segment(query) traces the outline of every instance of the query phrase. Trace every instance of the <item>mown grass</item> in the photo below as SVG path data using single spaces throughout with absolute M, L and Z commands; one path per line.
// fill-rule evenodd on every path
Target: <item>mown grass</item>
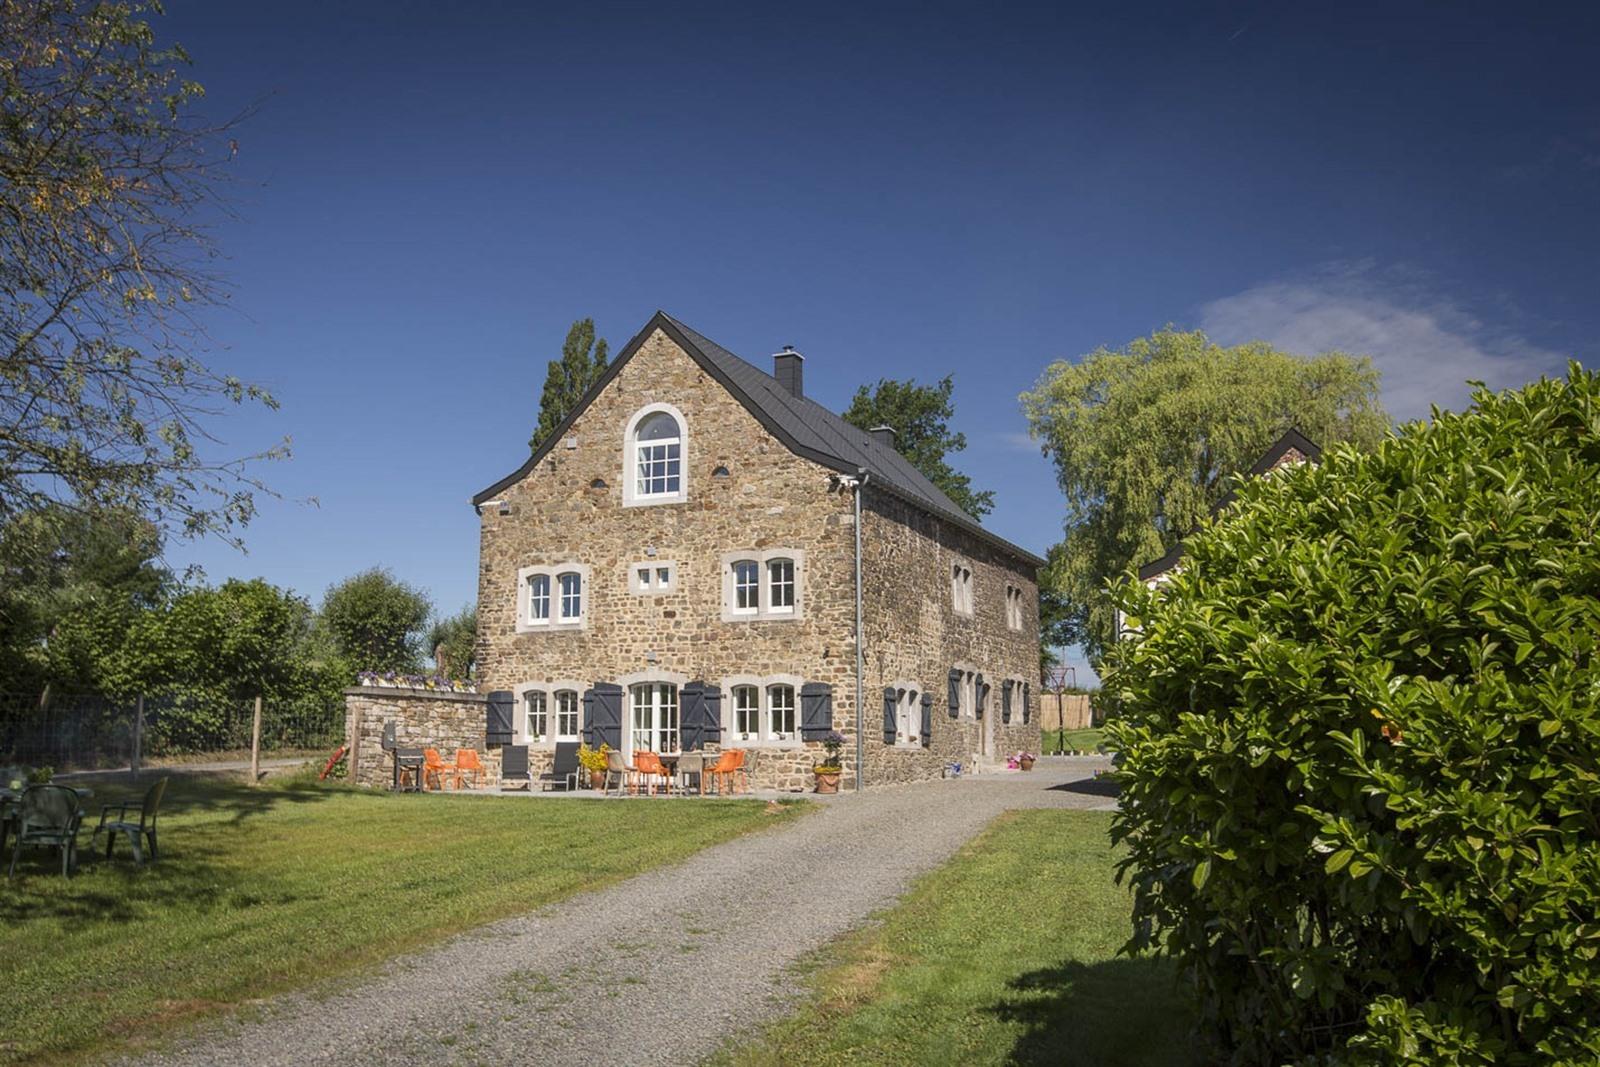
M 774 814 L 752 801 L 624 802 L 372 794 L 300 780 L 249 788 L 236 776 L 173 775 L 161 819 L 161 861 L 144 869 L 133 868 L 124 841 L 112 863 L 86 849 L 94 819 L 85 820 L 78 876 L 67 882 L 59 876 L 59 853 L 25 852 L 16 882 L 0 885 L 0 958 L 5 1010 L 0 1011 L 0 1062 L 73 1060 L 161 1033 L 175 1022 L 358 970 L 462 930 L 626 878 L 745 832 L 791 818 L 798 805 Z M 95 778 L 91 810 L 129 787 Z
M 1058 730 L 1044 731 L 1041 740 L 1041 751 L 1046 754 L 1055 753 L 1063 749 L 1094 752 L 1105 740 L 1104 728 L 1092 727 L 1073 730 Z
M 721 1067 L 775 1067 L 787 1064 L 1072 1064 L 1076 1067 L 1185 1067 L 1196 1062 L 1188 1050 L 1189 1015 L 1166 964 L 1115 955 L 1128 934 L 1129 898 L 1113 881 L 1114 852 L 1108 841 L 1109 813 L 1030 810 L 1006 815 L 884 916 L 882 922 L 833 946 L 813 962 L 809 997 L 798 1013 L 769 1027 L 753 1040 L 718 1054 Z

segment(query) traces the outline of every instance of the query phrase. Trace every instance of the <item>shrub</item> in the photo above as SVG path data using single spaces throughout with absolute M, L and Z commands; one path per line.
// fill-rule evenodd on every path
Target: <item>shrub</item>
M 1323 461 L 1239 486 L 1237 503 L 1193 540 L 1182 572 L 1153 592 L 1131 583 L 1119 594 L 1139 633 L 1109 657 L 1118 715 L 1109 729 L 1124 759 L 1115 836 L 1130 847 L 1121 872 L 1135 890 L 1133 950 L 1162 950 L 1174 957 L 1193 986 L 1216 1060 L 1244 1064 L 1314 1063 L 1499 1064 L 1600 1061 L 1600 600 L 1600 378 L 1573 365 L 1568 378 L 1498 395 L 1479 390 L 1472 411 L 1410 426 L 1371 454 L 1337 449 Z

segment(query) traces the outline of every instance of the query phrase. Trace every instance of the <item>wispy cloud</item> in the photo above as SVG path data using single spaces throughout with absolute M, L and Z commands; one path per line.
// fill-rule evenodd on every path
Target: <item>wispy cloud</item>
M 1459 302 L 1441 294 L 1424 275 L 1399 269 L 1378 270 L 1370 263 L 1331 266 L 1308 278 L 1265 283 L 1202 306 L 1201 326 L 1223 344 L 1259 339 L 1304 354 L 1336 350 L 1371 357 L 1383 374 L 1382 396 L 1391 415 L 1401 420 L 1427 416 L 1430 405 L 1459 410 L 1469 402 L 1468 379 L 1480 380 L 1497 389 L 1520 385 L 1543 374 L 1561 373 L 1567 360 L 1563 354 L 1541 347 L 1512 332 L 1485 323 Z
M 1007 450 L 1018 452 L 1036 453 L 1040 452 L 1040 445 L 1027 432 L 1005 432 L 997 435 L 998 442 Z

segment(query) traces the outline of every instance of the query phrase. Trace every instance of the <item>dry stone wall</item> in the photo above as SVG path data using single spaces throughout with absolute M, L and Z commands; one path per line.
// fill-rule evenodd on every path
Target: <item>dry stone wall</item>
M 390 721 L 396 724 L 396 744 L 401 747 L 432 747 L 438 749 L 446 761 L 453 761 L 458 748 L 476 749 L 493 780 L 499 777 L 499 748 L 486 746 L 486 699 L 483 695 L 365 685 L 345 690 L 346 735 L 353 749 L 349 757 L 354 784 L 387 789 L 393 782 L 393 762 L 382 746 L 383 731 Z

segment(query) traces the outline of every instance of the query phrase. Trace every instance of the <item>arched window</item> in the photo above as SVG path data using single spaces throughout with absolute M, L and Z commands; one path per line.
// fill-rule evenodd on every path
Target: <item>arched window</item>
M 627 429 L 627 477 L 625 503 L 642 504 L 682 501 L 685 497 L 684 458 L 686 440 L 681 413 L 666 405 L 651 405 L 635 415 Z

